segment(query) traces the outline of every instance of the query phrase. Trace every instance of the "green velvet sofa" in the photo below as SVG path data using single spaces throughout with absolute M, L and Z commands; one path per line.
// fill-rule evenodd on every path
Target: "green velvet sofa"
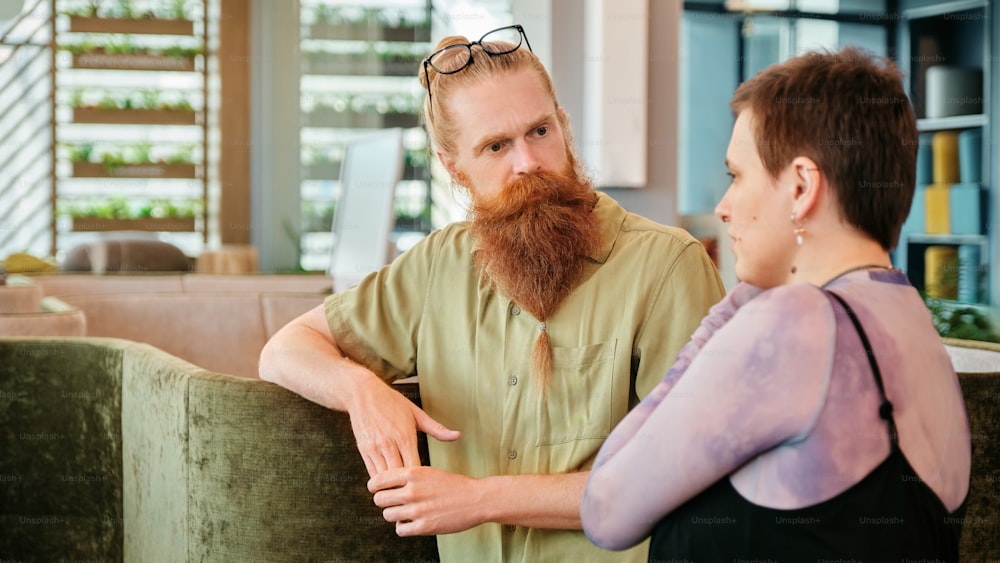
M 366 490 L 366 471 L 355 447 L 348 416 L 319 407 L 273 384 L 206 371 L 145 344 L 109 338 L 0 339 L 0 559 L 7 561 L 131 561 L 142 562 L 231 561 L 428 561 L 437 559 L 435 538 L 398 538 Z
M 398 538 L 365 489 L 366 472 L 355 447 L 348 416 L 319 407 L 271 383 L 209 372 L 145 344 L 109 338 L 0 339 L 0 560 L 33 561 L 87 560 L 156 562 L 189 561 L 432 561 L 438 559 L 434 538 Z M 971 488 L 961 548 L 963 562 L 1000 561 L 1000 346 L 946 340 L 959 374 L 972 426 L 974 452 Z M 400 389 L 418 401 L 415 387 Z

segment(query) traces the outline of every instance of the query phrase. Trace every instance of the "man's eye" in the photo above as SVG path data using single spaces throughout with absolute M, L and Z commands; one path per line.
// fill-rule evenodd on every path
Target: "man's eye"
M 547 133 L 547 127 L 542 126 L 544 127 L 539 127 L 536 131 L 536 133 L 540 136 L 545 136 Z
M 499 142 L 494 142 L 489 146 L 489 150 L 492 152 L 499 152 L 503 145 Z

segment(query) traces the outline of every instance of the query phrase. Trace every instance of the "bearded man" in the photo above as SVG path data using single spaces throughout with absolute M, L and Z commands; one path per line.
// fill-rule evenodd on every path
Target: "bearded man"
M 662 226 L 624 210 L 607 195 L 594 191 L 573 154 L 567 113 L 557 103 L 550 77 L 533 53 L 520 25 L 492 31 L 474 43 L 463 37 L 445 37 L 418 72 L 427 93 L 423 115 L 436 153 L 456 184 L 469 191 L 470 219 L 438 229 L 386 267 L 287 325 L 273 337 L 262 352 L 260 375 L 319 404 L 348 413 L 369 476 L 368 489 L 400 536 L 436 534 L 442 561 L 646 561 L 645 544 L 617 554 L 594 547 L 582 533 L 579 512 L 582 493 L 594 456 L 614 425 L 658 383 L 711 306 L 725 294 L 719 276 L 703 247 L 684 230 Z M 417 374 L 423 410 L 385 383 Z M 415 432 L 427 432 L 431 467 L 421 466 Z

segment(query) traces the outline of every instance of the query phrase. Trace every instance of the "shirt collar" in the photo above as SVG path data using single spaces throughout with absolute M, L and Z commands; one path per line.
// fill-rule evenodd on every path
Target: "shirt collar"
M 588 257 L 595 262 L 603 264 L 609 257 L 621 230 L 621 226 L 626 216 L 626 212 L 614 199 L 602 192 L 597 192 L 598 199 L 593 211 L 601 231 L 600 244 L 596 251 Z

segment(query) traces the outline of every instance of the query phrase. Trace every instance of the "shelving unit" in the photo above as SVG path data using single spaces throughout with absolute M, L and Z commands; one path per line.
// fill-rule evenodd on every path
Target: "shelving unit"
M 990 146 L 996 146 L 995 105 L 992 90 L 998 65 L 993 53 L 996 14 L 992 13 L 991 2 L 984 0 L 962 0 L 943 2 L 901 1 L 902 17 L 899 23 L 899 63 L 907 78 L 907 86 L 918 120 L 918 128 L 925 142 L 935 134 L 971 132 L 980 134 L 979 150 L 970 152 L 964 146 L 960 165 L 961 179 L 940 183 L 938 172 L 922 187 L 918 161 L 918 187 L 912 212 L 901 236 L 895 260 L 919 290 L 928 290 L 926 253 L 930 247 L 952 247 L 957 254 L 978 255 L 976 263 L 961 262 L 943 266 L 959 276 L 965 294 L 945 297 L 982 305 L 1000 304 L 1000 277 L 997 270 L 998 256 L 998 170 Z M 952 72 L 981 72 L 981 86 L 974 92 L 959 95 L 949 89 L 954 83 L 937 90 L 929 86 L 929 70 L 942 64 Z M 956 203 L 954 185 L 963 183 L 966 193 L 977 193 L 981 217 L 973 217 Z M 944 216 L 944 205 L 948 205 L 948 230 L 944 231 L 939 220 L 933 220 L 930 228 L 925 218 Z M 946 191 L 936 190 L 936 197 L 927 197 L 921 188 L 946 184 Z M 976 223 L 980 225 L 977 233 L 959 228 Z M 932 150 L 922 152 L 922 158 L 936 158 Z
M 422 234 L 430 231 L 430 172 L 428 166 L 426 134 L 420 124 L 419 113 L 424 93 L 416 77 L 420 62 L 430 49 L 430 0 L 302 0 L 300 17 L 302 44 L 301 110 L 302 182 L 301 187 L 300 266 L 307 270 L 324 270 L 328 263 L 333 241 L 331 223 L 340 191 L 340 164 L 346 142 L 369 129 L 399 127 L 404 129 L 404 143 L 407 153 L 403 177 L 396 190 L 397 237 L 405 231 Z
M 78 0 L 52 0 L 55 17 L 53 81 L 55 85 L 53 134 L 56 144 L 52 198 L 57 208 L 52 227 L 55 254 L 93 236 L 94 232 L 123 230 L 171 233 L 170 240 L 190 254 L 197 254 L 206 239 L 208 132 L 207 4 L 202 0 L 111 2 L 82 2 Z

